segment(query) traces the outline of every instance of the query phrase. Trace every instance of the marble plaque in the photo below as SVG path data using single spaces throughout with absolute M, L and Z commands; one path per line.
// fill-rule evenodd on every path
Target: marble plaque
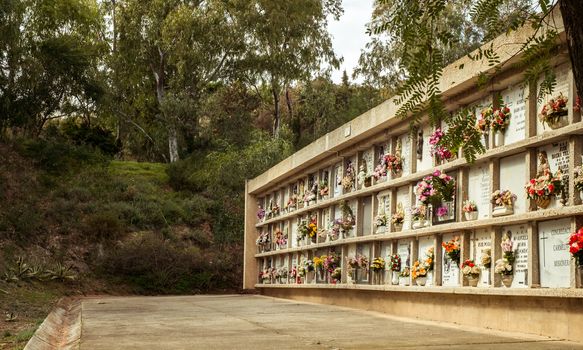
M 568 242 L 571 231 L 570 218 L 541 222 L 538 225 L 539 241 L 539 259 L 540 279 L 541 287 L 558 288 L 566 288 L 570 287 L 570 267 L 571 259 Z
M 518 197 L 517 198 L 514 204 L 514 213 L 517 214 L 526 212 L 526 193 L 524 187 L 528 180 L 527 177 L 527 172 L 525 162 L 525 154 L 521 153 L 514 156 L 507 157 L 500 159 L 500 190 L 509 190 Z
M 421 171 L 433 168 L 433 161 L 431 155 L 431 146 L 429 143 L 429 139 L 432 134 L 432 129 L 429 125 L 423 126 L 423 141 L 422 146 L 423 148 L 421 152 L 422 156 L 421 160 L 416 157 L 417 167 L 417 171 Z
M 525 139 L 526 135 L 526 98 L 528 95 L 528 90 L 521 84 L 511 87 L 510 87 L 502 92 L 502 98 L 511 112 L 511 116 L 509 125 L 505 133 L 505 144 L 510 144 Z
M 543 106 L 546 102 L 552 98 L 558 96 L 561 92 L 565 97 L 569 97 L 569 90 L 570 86 L 569 77 L 570 67 L 568 63 L 563 65 L 555 69 L 556 79 L 556 85 L 551 95 L 545 96 L 541 101 L 537 101 L 537 134 L 541 134 L 547 130 L 551 130 L 548 125 L 543 125 L 538 117 L 541 111 Z M 575 101 L 569 100 L 567 104 L 570 110 Z M 542 77 L 538 82 L 537 89 L 540 87 L 540 83 L 542 82 Z
M 401 260 L 401 271 L 406 267 L 410 267 L 411 265 L 410 257 L 411 247 L 411 241 L 407 239 L 403 240 L 398 240 L 397 253 L 400 256 Z
M 474 201 L 478 208 L 478 218 L 488 218 L 490 214 L 490 196 L 493 191 L 490 187 L 490 176 L 489 167 L 485 164 L 471 167 L 469 171 L 468 196 L 469 200 Z
M 291 223 L 291 230 L 289 238 L 291 240 L 292 246 L 293 247 L 298 247 L 297 236 L 298 223 L 297 220 L 292 220 Z
M 568 141 L 565 140 L 537 148 L 537 153 L 541 152 L 546 153 L 547 161 L 551 171 L 554 175 L 560 169 L 563 175 L 565 190 L 565 198 L 568 198 L 569 162 L 570 155 L 569 152 Z M 548 208 L 555 208 L 561 205 L 559 200 L 553 200 Z M 540 159 L 537 154 L 537 170 L 540 165 Z M 559 197 L 556 199 L 560 199 L 560 195 Z
M 460 271 L 459 266 L 448 257 L 446 253 L 444 248 L 442 246 L 441 251 L 441 255 L 443 260 L 442 267 L 442 286 L 459 286 L 460 276 Z M 455 234 L 444 234 L 442 238 L 442 242 L 446 242 L 452 240 Z
M 407 175 L 411 173 L 411 142 L 410 138 L 408 134 L 404 134 L 406 135 L 402 135 L 398 138 L 401 140 L 401 144 L 402 148 L 401 152 L 403 163 L 403 170 L 402 174 Z
M 490 250 L 490 256 L 492 256 L 491 247 L 492 247 L 491 234 L 489 230 L 485 229 L 480 229 L 474 231 L 471 236 L 470 255 L 473 260 L 479 265 L 481 269 L 480 280 L 478 286 L 483 287 L 489 287 L 491 283 L 490 278 L 490 271 L 495 265 L 491 258 L 491 265 L 490 269 L 485 268 L 482 264 L 481 258 L 485 253 L 486 250 Z
M 522 225 L 515 225 L 504 227 L 501 232 L 507 233 L 511 238 L 514 243 L 515 256 L 514 269 L 514 277 L 512 285 L 513 288 L 528 288 L 528 275 L 527 271 L 528 267 L 528 238 L 527 225 Z
M 409 194 L 409 187 L 400 187 L 397 191 L 397 206 L 399 202 L 402 204 L 404 212 L 404 217 L 403 230 L 407 230 L 410 229 L 411 223 L 411 198 Z
M 420 237 L 418 243 L 418 259 L 419 261 L 423 261 L 427 259 L 427 256 L 429 249 L 434 247 L 434 237 L 432 236 L 423 236 L 425 237 Z M 432 286 L 433 284 L 433 274 L 432 272 L 430 276 L 428 273 L 426 285 L 428 286 Z M 435 260 L 435 255 L 434 258 Z
M 367 149 L 369 150 L 364 151 L 362 155 L 362 159 L 366 165 L 366 170 L 368 174 L 372 174 L 373 171 L 375 166 L 374 157 L 374 148 Z
M 339 163 L 334 166 L 334 197 L 339 197 L 342 193 L 342 188 L 341 181 L 343 177 L 343 170 L 342 163 Z
M 372 219 L 373 215 L 372 208 L 372 197 L 364 197 L 361 203 L 363 207 L 362 214 L 362 234 L 364 235 L 368 235 L 372 233 Z

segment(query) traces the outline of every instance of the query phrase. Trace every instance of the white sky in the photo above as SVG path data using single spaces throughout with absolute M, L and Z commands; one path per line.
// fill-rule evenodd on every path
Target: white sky
M 358 65 L 358 59 L 360 55 L 360 51 L 370 39 L 365 32 L 365 24 L 369 22 L 372 13 L 373 5 L 373 0 L 343 0 L 344 13 L 339 21 L 329 21 L 329 30 L 332 36 L 334 49 L 338 56 L 344 57 L 344 61 L 340 69 L 332 73 L 332 78 L 334 82 L 340 82 L 343 70 L 346 70 L 350 78 L 354 68 Z

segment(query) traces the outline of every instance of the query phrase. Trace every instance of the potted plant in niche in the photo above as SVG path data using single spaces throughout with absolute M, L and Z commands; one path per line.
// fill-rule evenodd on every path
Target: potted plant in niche
M 478 209 L 476 204 L 472 201 L 466 200 L 468 201 L 465 201 L 462 209 L 464 213 L 466 221 L 472 221 L 477 220 L 478 216 Z
M 525 187 L 528 199 L 532 199 L 536 201 L 537 206 L 542 209 L 546 209 L 550 205 L 552 197 L 560 195 L 563 187 L 562 182 L 562 174 L 559 169 L 555 177 L 547 167 L 542 174 L 539 174 L 536 179 L 531 179 Z
M 477 287 L 479 281 L 480 273 L 481 271 L 479 267 L 473 260 L 469 259 L 463 262 L 462 267 L 462 272 L 464 276 L 467 280 L 470 287 Z
M 493 208 L 492 215 L 493 217 L 509 215 L 513 214 L 513 210 L 514 202 L 517 197 L 513 193 L 508 190 L 497 190 L 491 194 L 491 203 L 493 204 Z
M 568 121 L 566 117 L 568 114 L 568 98 L 561 93 L 555 97 L 550 99 L 543 107 L 539 116 L 539 120 L 543 123 L 543 128 L 546 123 L 551 129 L 557 129 L 567 125 Z
M 385 268 L 386 264 L 384 259 L 381 257 L 376 257 L 371 263 L 370 268 L 373 274 L 373 284 L 383 284 L 383 280 Z
M 392 284 L 394 285 L 398 285 L 399 283 L 399 279 L 401 268 L 401 259 L 399 255 L 398 254 L 394 254 L 390 256 L 390 269 L 392 272 Z
M 402 229 L 404 221 L 404 215 L 405 215 L 402 204 L 399 202 L 397 206 L 396 212 L 392 215 L 391 222 L 395 231 L 399 233 Z
M 581 288 L 583 285 L 583 228 L 579 228 L 579 229 L 570 235 L 569 242 L 569 246 L 570 252 L 572 256 L 575 261 L 577 268 L 578 287 Z
M 445 242 L 442 243 L 442 247 L 444 248 L 446 254 L 455 264 L 459 266 L 460 260 L 460 239 L 458 236 L 454 236 L 452 240 Z
M 503 285 L 508 288 L 512 285 L 514 271 L 513 266 L 515 259 L 515 254 L 513 248 L 513 243 L 510 238 L 506 235 L 504 235 L 501 245 L 503 255 L 502 258 L 497 260 L 495 266 L 495 272 L 501 275 Z

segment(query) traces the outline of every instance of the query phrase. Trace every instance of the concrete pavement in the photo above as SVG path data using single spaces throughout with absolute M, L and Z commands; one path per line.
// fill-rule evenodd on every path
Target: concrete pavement
M 252 295 L 226 295 L 220 296 L 158 297 L 111 297 L 86 299 L 82 301 L 82 330 L 80 350 L 206 349 L 367 349 L 549 349 L 583 349 L 583 345 L 534 336 L 501 333 L 497 332 L 469 330 L 465 327 L 390 317 L 382 314 L 338 307 L 297 302 Z

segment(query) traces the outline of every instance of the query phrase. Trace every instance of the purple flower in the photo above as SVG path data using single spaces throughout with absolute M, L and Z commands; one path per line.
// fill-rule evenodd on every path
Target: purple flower
M 441 171 L 437 169 L 433 172 L 433 176 L 438 177 L 441 175 Z
M 437 216 L 439 217 L 443 217 L 447 215 L 448 214 L 448 210 L 447 207 L 443 206 L 437 209 Z

